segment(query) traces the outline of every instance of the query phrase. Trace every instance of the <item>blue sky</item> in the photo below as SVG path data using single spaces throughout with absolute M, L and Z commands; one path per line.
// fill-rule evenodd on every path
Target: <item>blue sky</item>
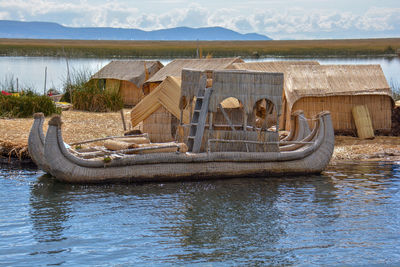
M 196 27 L 221 26 L 243 33 L 254 32 L 267 35 L 275 39 L 310 39 L 400 37 L 400 0 L 394 0 L 269 0 L 265 1 L 249 0 L 238 0 L 224 1 L 216 0 L 194 1 L 170 0 L 144 0 L 138 1 L 118 0 L 75 0 L 65 1 L 43 0 L 0 0 L 0 19 L 7 20 L 36 21 L 43 21 L 56 22 L 66 26 L 85 27 L 95 27 L 100 26 L 130 28 L 137 28 L 145 30 L 150 30 L 183 26 Z

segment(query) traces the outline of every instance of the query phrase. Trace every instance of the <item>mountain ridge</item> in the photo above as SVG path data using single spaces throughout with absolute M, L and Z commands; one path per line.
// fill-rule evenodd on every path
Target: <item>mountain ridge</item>
M 8 20 L 0 20 L 0 38 L 39 39 L 65 39 L 88 40 L 118 40 L 171 41 L 191 41 L 198 40 L 205 41 L 238 40 L 273 40 L 267 36 L 255 33 L 242 34 L 222 27 L 205 27 L 199 28 L 183 27 L 179 27 L 149 31 L 137 29 L 105 27 L 68 27 L 52 22 L 39 22 L 41 21 L 28 22 Z

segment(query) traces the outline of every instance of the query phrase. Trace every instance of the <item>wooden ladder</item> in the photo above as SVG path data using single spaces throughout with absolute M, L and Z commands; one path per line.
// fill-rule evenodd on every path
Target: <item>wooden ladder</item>
M 212 88 L 199 88 L 196 98 L 195 108 L 193 112 L 188 139 L 187 146 L 188 144 L 188 151 L 196 153 L 199 153 L 201 146 L 208 112 L 209 100 L 212 92 Z

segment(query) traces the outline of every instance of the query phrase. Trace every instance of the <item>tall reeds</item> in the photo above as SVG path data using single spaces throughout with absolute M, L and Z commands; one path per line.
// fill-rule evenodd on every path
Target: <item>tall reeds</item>
M 72 70 L 70 77 L 64 80 L 64 96 L 61 101 L 71 102 L 70 94 L 72 91 L 72 102 L 74 109 L 79 110 L 95 112 L 104 112 L 117 111 L 123 108 L 123 101 L 118 91 L 109 91 L 100 86 L 96 80 L 90 80 L 91 74 L 87 69 L 82 69 L 78 70 Z
M 396 101 L 400 100 L 400 83 L 391 79 L 390 84 L 389 82 L 392 91 L 392 95 L 395 101 Z

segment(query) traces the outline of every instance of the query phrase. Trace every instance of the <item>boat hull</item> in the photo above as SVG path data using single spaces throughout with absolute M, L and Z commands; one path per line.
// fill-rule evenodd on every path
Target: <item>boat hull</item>
M 330 160 L 334 145 L 334 136 L 330 114 L 326 112 L 319 115 L 319 127 L 311 141 L 295 151 L 275 152 L 260 152 L 256 153 L 240 152 L 190 153 L 164 153 L 157 155 L 152 154 L 142 155 L 132 155 L 106 163 L 101 160 L 87 160 L 76 157 L 67 151 L 62 140 L 61 125 L 61 119 L 50 120 L 44 150 L 44 156 L 52 175 L 60 181 L 75 183 L 133 182 L 141 182 L 164 181 L 214 179 L 238 177 L 261 177 L 318 173 L 324 170 Z

